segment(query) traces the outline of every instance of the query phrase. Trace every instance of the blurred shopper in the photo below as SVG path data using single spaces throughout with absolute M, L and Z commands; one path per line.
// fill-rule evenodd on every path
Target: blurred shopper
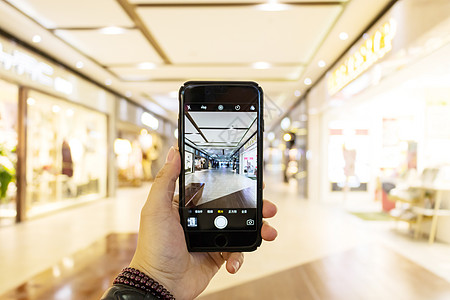
M 165 164 L 158 174 L 152 187 L 147 200 L 142 210 L 137 248 L 129 267 L 124 269 L 115 279 L 113 285 L 103 296 L 102 300 L 173 299 L 194 299 L 205 289 L 213 277 L 225 262 L 227 271 L 232 274 L 236 273 L 242 265 L 244 257 L 242 253 L 215 252 L 203 253 L 205 252 L 188 253 L 184 233 L 180 223 L 177 198 L 173 198 L 176 182 L 180 172 L 181 162 L 178 150 L 172 147 L 169 152 Z M 277 231 L 265 222 L 261 230 L 261 234 L 264 240 L 271 241 L 277 237 Z M 264 200 L 263 209 L 263 217 L 268 218 L 273 217 L 276 213 L 276 206 L 268 201 Z

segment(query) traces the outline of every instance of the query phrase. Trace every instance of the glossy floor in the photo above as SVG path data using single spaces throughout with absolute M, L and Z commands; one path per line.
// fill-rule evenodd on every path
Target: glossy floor
M 270 222 L 280 231 L 276 242 L 264 243 L 258 251 L 246 255 L 245 262 L 238 274 L 230 275 L 221 269 L 203 294 L 204 299 L 218 299 L 220 290 L 231 295 L 238 289 L 252 299 L 261 299 L 268 279 L 283 282 L 277 285 L 294 293 L 300 284 L 313 284 L 307 288 L 318 295 L 310 299 L 327 299 L 327 293 L 333 293 L 332 299 L 341 299 L 349 294 L 332 286 L 338 284 L 341 277 L 351 289 L 357 289 L 362 283 L 372 281 L 382 286 L 372 288 L 378 291 L 384 287 L 401 286 L 404 291 L 399 299 L 404 299 L 410 295 L 433 295 L 432 299 L 446 296 L 450 280 L 450 245 L 437 242 L 430 246 L 426 240 L 412 240 L 406 228 L 396 229 L 393 223 L 363 221 L 349 214 L 339 205 L 324 204 L 298 199 L 295 186 L 280 184 L 277 178 L 266 178 L 265 197 L 277 203 L 279 210 L 278 216 Z M 10 297 L 1 299 L 28 299 L 21 296 L 29 295 L 29 299 L 91 299 L 79 295 L 91 295 L 93 300 L 105 290 L 116 272 L 126 265 L 132 253 L 139 220 L 139 211 L 145 200 L 149 185 L 139 188 L 121 189 L 116 198 L 103 200 L 30 221 L 23 224 L 0 229 L 0 294 Z M 356 260 L 367 264 L 372 268 L 376 268 L 376 261 L 380 262 L 380 268 L 371 279 L 369 271 L 362 277 L 357 276 L 361 271 L 352 259 L 354 254 Z M 327 270 L 326 281 L 311 281 L 315 273 Z M 390 268 L 395 271 L 395 281 L 385 280 L 381 274 L 389 273 Z M 107 246 L 108 241 L 118 240 L 123 247 Z M 251 290 L 260 285 L 261 293 L 255 296 Z M 113 235 L 105 239 L 111 232 L 128 233 L 133 235 Z M 299 276 L 295 282 L 283 279 L 294 275 Z M 368 288 L 366 296 L 370 299 L 371 295 Z M 108 254 L 118 255 L 113 260 Z M 436 294 L 427 294 L 435 290 Z

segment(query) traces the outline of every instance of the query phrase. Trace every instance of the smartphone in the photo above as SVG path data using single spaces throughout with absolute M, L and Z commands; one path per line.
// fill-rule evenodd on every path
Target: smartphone
M 224 81 L 215 82 L 205 81 L 191 81 L 184 83 L 179 92 L 180 107 L 179 112 L 179 146 L 182 162 L 182 168 L 179 178 L 179 206 L 180 220 L 185 233 L 188 251 L 254 251 L 261 243 L 263 176 L 262 168 L 263 150 L 263 90 L 256 82 Z

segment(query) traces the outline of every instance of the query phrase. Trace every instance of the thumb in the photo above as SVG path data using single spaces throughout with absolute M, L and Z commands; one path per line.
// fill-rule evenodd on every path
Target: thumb
M 162 169 L 158 173 L 152 186 L 146 203 L 144 207 L 143 212 L 148 210 L 153 211 L 158 211 L 167 210 L 172 208 L 172 201 L 174 193 L 176 181 L 180 173 L 181 167 L 180 155 L 178 149 L 171 147 L 167 155 L 166 162 Z

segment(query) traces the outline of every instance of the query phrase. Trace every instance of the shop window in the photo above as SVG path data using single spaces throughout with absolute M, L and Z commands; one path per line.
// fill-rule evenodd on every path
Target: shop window
M 17 212 L 16 207 L 17 190 L 16 183 L 16 176 L 17 158 L 16 151 L 18 140 L 18 87 L 0 80 L 0 225 L 14 223 Z
M 32 91 L 27 100 L 27 163 L 26 170 L 27 186 L 26 199 L 27 215 L 32 216 L 78 203 L 106 196 L 107 174 L 107 119 L 105 115 L 68 102 Z

